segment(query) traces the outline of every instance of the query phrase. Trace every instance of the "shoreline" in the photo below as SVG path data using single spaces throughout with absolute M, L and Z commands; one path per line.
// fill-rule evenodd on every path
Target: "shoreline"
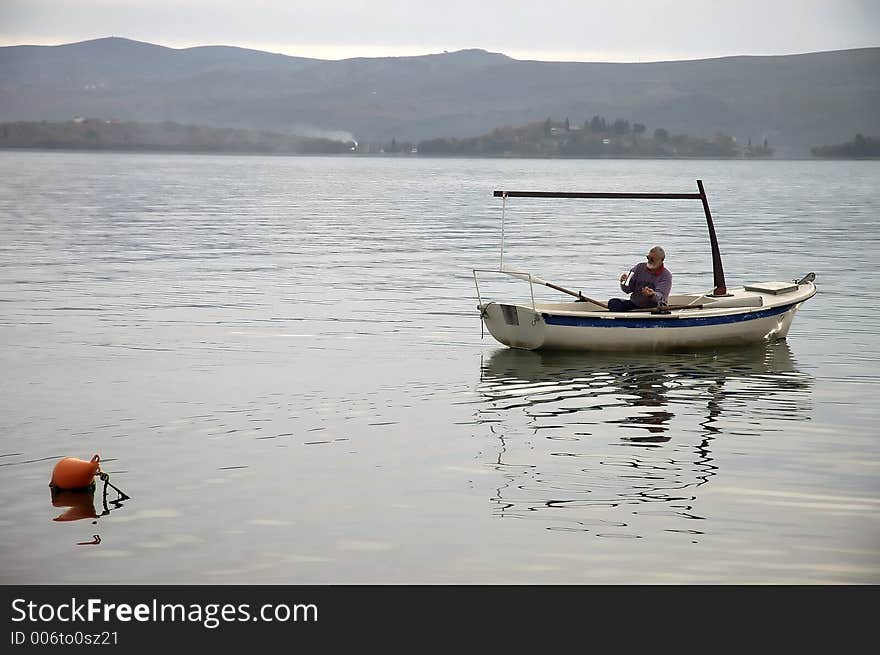
M 416 153 L 309 153 L 223 149 L 205 149 L 181 147 L 92 147 L 94 148 L 39 145 L 41 146 L 0 146 L 0 152 L 54 152 L 132 154 L 159 154 L 249 156 L 361 158 L 412 159 L 527 160 L 586 160 L 645 160 L 668 161 L 741 161 L 756 162 L 779 161 L 827 161 L 831 162 L 880 161 L 880 157 L 824 157 L 802 156 L 747 157 L 618 155 L 600 156 L 546 156 L 506 155 L 426 154 Z

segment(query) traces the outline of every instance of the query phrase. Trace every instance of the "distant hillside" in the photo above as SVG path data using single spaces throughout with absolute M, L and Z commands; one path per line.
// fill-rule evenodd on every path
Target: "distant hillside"
M 641 121 L 674 133 L 686 133 L 711 139 L 719 132 L 735 137 L 739 143 L 770 141 L 779 156 L 807 156 L 811 146 L 842 142 L 856 133 L 880 134 L 880 48 L 772 57 L 732 57 L 697 61 L 625 64 L 521 61 L 479 49 L 415 57 L 365 58 L 331 61 L 299 58 L 228 47 L 203 47 L 178 50 L 115 37 L 59 46 L 17 46 L 0 48 L 0 121 L 42 120 L 65 121 L 77 115 L 129 121 L 191 123 L 214 126 L 265 129 L 314 137 L 345 133 L 363 142 L 413 141 L 484 134 L 498 126 L 526 124 L 552 117 L 567 117 L 579 124 L 597 114 Z

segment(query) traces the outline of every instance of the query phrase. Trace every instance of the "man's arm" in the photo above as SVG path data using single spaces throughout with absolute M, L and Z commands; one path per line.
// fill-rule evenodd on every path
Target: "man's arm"
M 672 280 L 672 275 L 667 270 L 667 275 L 661 275 L 656 285 L 655 292 L 655 300 L 658 306 L 668 304 L 668 299 L 671 292 Z
M 632 293 L 632 288 L 628 285 L 624 283 L 628 277 L 635 277 L 635 272 L 636 270 L 634 266 L 628 273 L 621 275 L 620 282 L 620 287 L 623 292 L 627 294 Z

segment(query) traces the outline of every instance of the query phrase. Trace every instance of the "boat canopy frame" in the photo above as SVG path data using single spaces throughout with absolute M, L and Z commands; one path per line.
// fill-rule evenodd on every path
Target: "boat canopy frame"
M 500 272 L 504 272 L 504 230 L 507 198 L 545 198 L 568 199 L 624 199 L 647 200 L 663 199 L 672 200 L 700 200 L 706 217 L 710 241 L 712 256 L 714 291 L 708 295 L 716 297 L 728 296 L 721 256 L 711 213 L 702 180 L 696 180 L 698 193 L 655 193 L 633 192 L 563 192 L 495 190 L 492 196 L 502 198 L 502 214 Z

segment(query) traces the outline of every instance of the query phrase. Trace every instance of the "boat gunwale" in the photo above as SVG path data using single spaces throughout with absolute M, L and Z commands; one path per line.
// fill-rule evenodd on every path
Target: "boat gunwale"
M 814 282 L 807 282 L 808 290 L 792 292 L 795 298 L 786 298 L 787 294 L 779 294 L 779 302 L 770 302 L 761 306 L 682 308 L 670 310 L 667 314 L 648 310 L 640 311 L 636 310 L 624 312 L 610 312 L 604 309 L 587 311 L 542 308 L 542 304 L 537 303 L 533 306 L 523 303 L 505 303 L 493 301 L 479 305 L 482 312 L 491 304 L 516 306 L 538 314 L 544 319 L 548 316 L 558 316 L 576 318 L 599 319 L 605 321 L 657 321 L 707 319 L 762 313 L 770 311 L 774 314 L 783 313 L 813 297 L 818 292 Z M 766 296 L 766 294 L 751 292 L 745 292 L 742 297 Z

